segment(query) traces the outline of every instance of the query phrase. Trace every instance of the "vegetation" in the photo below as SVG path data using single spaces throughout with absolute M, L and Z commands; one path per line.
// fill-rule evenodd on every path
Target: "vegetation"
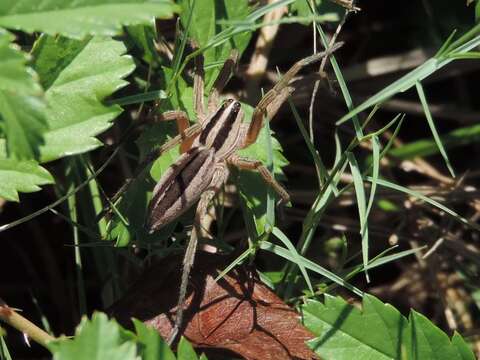
M 188 334 L 170 349 L 160 335 L 163 331 L 135 319 L 130 326 L 105 316 L 124 296 L 142 297 L 128 287 L 155 263 L 161 264 L 183 253 L 194 217 L 193 209 L 160 231 L 150 234 L 144 228 L 147 206 L 155 183 L 180 154 L 178 146 L 163 154 L 136 177 L 118 202 L 108 200 L 151 152 L 177 135 L 175 124 L 151 121 L 159 112 L 181 109 L 194 121 L 192 68 L 196 54 L 204 54 L 207 93 L 233 49 L 240 54 L 240 64 L 223 95 L 241 100 L 248 122 L 259 99 L 293 63 L 340 40 L 345 43 L 326 63 L 308 68 L 295 81 L 297 90 L 243 155 L 261 160 L 289 190 L 293 202 L 277 208 L 278 198 L 256 172 L 233 170 L 227 185 L 215 199 L 207 243 L 230 260 L 218 268 L 217 283 L 237 274 L 233 269 L 255 267 L 255 273 L 281 301 L 295 309 L 310 338 L 299 345 L 325 359 L 473 359 L 480 354 L 479 222 L 478 143 L 480 137 L 478 96 L 480 29 L 480 2 L 423 1 L 403 4 L 400 10 L 385 9 L 381 3 L 316 0 L 283 0 L 262 2 L 242 0 L 55 0 L 40 3 L 32 0 L 3 0 L 0 6 L 0 238 L 0 320 L 0 359 L 52 357 L 56 359 L 200 359 L 231 358 L 226 346 L 202 345 Z M 29 349 L 17 329 L 36 342 Z M 23 319 L 27 318 L 44 329 L 44 333 Z M 175 299 L 176 293 L 165 290 L 165 296 Z

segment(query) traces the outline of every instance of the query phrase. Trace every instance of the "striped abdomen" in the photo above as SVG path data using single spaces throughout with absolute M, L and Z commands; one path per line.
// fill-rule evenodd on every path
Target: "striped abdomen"
M 146 228 L 150 233 L 159 229 L 170 222 L 189 209 L 199 198 L 202 193 L 209 184 L 211 180 L 213 172 L 215 159 L 215 150 L 202 147 L 193 147 L 188 151 L 181 155 L 176 162 L 169 167 L 155 187 L 153 192 L 153 196 L 149 204 L 148 217 L 146 223 Z

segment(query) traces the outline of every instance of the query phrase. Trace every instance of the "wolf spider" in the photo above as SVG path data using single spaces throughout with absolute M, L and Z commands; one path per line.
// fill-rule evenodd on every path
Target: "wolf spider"
M 225 63 L 215 81 L 205 107 L 203 57 L 200 55 L 195 58 L 194 83 L 194 108 L 198 123 L 190 125 L 187 115 L 184 111 L 168 111 L 157 117 L 156 121 L 165 121 L 176 120 L 179 135 L 148 156 L 137 170 L 136 175 L 164 151 L 180 143 L 181 156 L 165 172 L 155 187 L 148 209 L 146 228 L 150 233 L 158 230 L 178 217 L 198 201 L 194 223 L 183 261 L 183 266 L 175 324 L 168 341 L 172 344 L 183 322 L 183 308 L 190 271 L 193 265 L 198 239 L 200 235 L 200 221 L 206 215 L 209 204 L 229 176 L 229 166 L 258 171 L 266 182 L 270 186 L 279 194 L 283 201 L 289 201 L 289 195 L 260 161 L 239 156 L 234 152 L 247 147 L 255 142 L 263 125 L 265 116 L 270 119 L 275 115 L 279 108 L 295 89 L 289 83 L 298 72 L 305 66 L 316 62 L 335 51 L 342 44 L 336 44 L 328 50 L 305 58 L 294 64 L 273 88 L 264 95 L 255 108 L 250 123 L 243 123 L 244 114 L 239 101 L 232 99 L 227 99 L 220 102 L 220 95 L 234 68 L 237 60 L 235 51 Z M 126 188 L 132 179 L 129 179 L 117 194 Z

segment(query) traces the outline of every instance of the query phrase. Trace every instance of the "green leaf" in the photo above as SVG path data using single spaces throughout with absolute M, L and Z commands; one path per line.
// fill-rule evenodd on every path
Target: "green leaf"
M 348 359 L 416 359 L 429 360 L 446 359 L 455 360 L 472 359 L 473 353 L 454 336 L 451 341 L 444 333 L 423 316 L 412 310 L 409 321 L 397 310 L 389 304 L 385 304 L 371 295 L 364 295 L 362 312 L 339 297 L 325 296 L 325 303 L 312 300 L 302 307 L 304 318 L 304 323 L 317 337 L 306 344 L 325 360 L 333 359 L 337 360 Z M 463 352 L 457 351 L 459 346 Z
M 57 340 L 49 344 L 49 348 L 53 354 L 53 360 L 59 360 L 138 360 L 136 353 L 136 345 L 131 334 L 122 329 L 114 320 L 109 320 L 105 314 L 101 313 L 95 313 L 90 321 L 85 316 L 76 330 L 75 337 L 71 340 L 66 338 Z
M 137 339 L 140 346 L 140 354 L 142 360 L 176 360 L 175 356 L 173 352 L 155 329 L 147 326 L 142 322 L 136 319 L 132 319 L 135 329 L 137 335 Z
M 225 24 L 218 24 L 218 21 L 243 20 L 247 17 L 249 9 L 247 0 L 182 0 L 181 5 L 182 9 L 181 18 L 183 26 L 187 27 L 190 12 L 193 10 L 190 27 L 190 31 L 189 36 L 196 41 L 199 47 L 203 47 L 210 43 L 211 39 L 229 26 Z M 232 49 L 236 49 L 241 54 L 245 49 L 251 37 L 250 33 L 245 32 L 234 36 L 229 41 L 224 43 L 216 48 L 209 49 L 204 52 L 205 64 L 208 68 L 205 74 L 206 94 L 208 92 L 223 63 L 228 57 Z M 210 67 L 213 64 L 218 64 L 218 66 Z
M 45 82 L 46 92 L 46 98 L 49 106 L 46 115 L 49 129 L 43 134 L 45 142 L 40 149 L 40 158 L 42 162 L 51 161 L 67 155 L 77 154 L 92 150 L 103 144 L 94 137 L 111 127 L 111 121 L 121 113 L 122 109 L 117 105 L 106 105 L 102 102 L 115 91 L 127 85 L 123 78 L 133 71 L 134 63 L 130 57 L 123 55 L 126 50 L 122 42 L 107 38 L 96 37 L 80 41 L 43 36 L 36 45 L 34 53 L 36 57 L 35 68 Z
M 454 346 L 450 342 L 448 336 L 437 327 L 427 318 L 421 314 L 413 310 L 412 310 L 409 317 L 409 332 L 406 341 L 408 356 L 409 359 L 419 359 L 452 360 L 461 359 Z
M 178 354 L 177 352 L 178 359 L 183 360 L 198 360 L 198 357 L 195 352 L 191 344 L 182 336 L 179 342 L 178 349 Z
M 41 190 L 39 186 L 53 183 L 54 179 L 48 171 L 42 167 L 34 160 L 18 160 L 14 158 L 7 158 L 6 153 L 6 147 L 5 140 L 0 139 L 0 197 L 9 201 L 19 201 L 18 192 L 33 192 Z
M 117 207 L 121 215 L 129 220 L 129 225 L 124 224 L 118 216 L 114 217 L 111 224 L 111 228 L 110 239 L 116 240 L 117 246 L 126 246 L 134 239 L 151 242 L 157 240 L 163 239 L 171 233 L 175 224 L 170 225 L 161 230 L 149 235 L 144 228 L 147 206 L 151 196 L 155 183 L 159 181 L 162 175 L 171 164 L 173 164 L 179 155 L 179 149 L 176 147 L 155 160 L 152 166 L 143 171 L 129 187 Z M 176 135 L 177 131 L 175 124 L 171 122 L 154 124 L 144 131 L 136 142 L 140 150 L 140 159 L 142 159 L 155 147 L 168 141 L 172 136 Z
M 42 134 L 47 128 L 44 116 L 45 106 L 42 90 L 36 80 L 36 75 L 32 69 L 26 66 L 28 59 L 26 54 L 22 52 L 12 42 L 14 38 L 12 34 L 0 28 L 0 120 L 6 140 L 8 158 L 14 157 L 21 160 L 33 160 L 39 156 L 39 147 L 43 140 Z
M 142 58 L 148 63 L 151 64 L 156 61 L 161 59 L 155 47 L 156 33 L 154 19 L 147 25 L 134 25 L 126 27 L 126 31 L 135 46 L 141 53 Z
M 475 357 L 472 351 L 468 345 L 465 341 L 460 335 L 460 334 L 455 331 L 453 336 L 452 339 L 452 343 L 455 347 L 459 355 L 459 359 L 464 360 L 475 360 Z
M 148 24 L 153 17 L 160 18 L 171 18 L 179 8 L 169 0 L 56 0 L 37 2 L 29 0 L 3 0 L 0 4 L 0 26 L 7 28 L 29 32 L 40 31 L 51 35 L 60 34 L 79 39 L 89 34 L 111 36 L 121 33 L 122 25 Z
M 136 334 L 124 329 L 114 320 L 109 320 L 104 313 L 94 313 L 91 321 L 84 316 L 76 330 L 75 337 L 71 339 L 65 337 L 57 339 L 47 345 L 52 354 L 54 360 L 158 360 L 176 360 L 175 355 L 155 329 L 147 326 L 141 321 L 132 318 Z M 178 346 L 178 360 L 194 360 L 198 359 L 192 346 L 188 341 L 182 338 Z M 203 354 L 201 359 L 208 360 Z

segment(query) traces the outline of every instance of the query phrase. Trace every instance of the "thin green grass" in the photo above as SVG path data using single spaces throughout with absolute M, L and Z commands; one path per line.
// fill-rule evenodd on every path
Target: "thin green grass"
M 83 266 L 82 255 L 80 247 L 79 231 L 76 226 L 72 226 L 72 230 L 74 249 L 74 255 L 76 279 L 76 283 L 78 306 L 78 314 L 87 314 L 87 306 L 85 282 L 83 274 Z M 77 166 L 77 156 L 66 161 L 65 160 L 66 176 L 69 183 L 68 190 L 69 192 L 75 189 L 76 181 L 74 180 L 78 177 Z M 78 221 L 77 202 L 76 195 L 68 198 L 67 202 L 69 217 L 74 224 Z
M 415 86 L 425 114 L 427 121 L 432 133 L 435 142 L 440 152 L 452 177 L 455 177 L 455 173 L 443 144 L 436 128 L 433 118 L 431 114 L 425 94 L 423 87 L 420 82 L 416 82 Z
M 338 126 L 353 118 L 363 111 L 372 106 L 379 105 L 398 93 L 406 91 L 414 86 L 455 59 L 470 58 L 469 51 L 474 48 L 480 45 L 480 26 L 478 25 L 466 34 L 446 47 L 445 44 L 436 56 L 428 60 L 423 64 L 408 73 L 399 79 L 383 89 L 371 97 L 361 104 L 352 109 L 337 122 Z M 446 42 L 451 41 L 450 37 Z
M 12 360 L 12 358 L 9 351 L 3 335 L 4 335 L 5 331 L 1 326 L 0 329 L 0 360 Z

